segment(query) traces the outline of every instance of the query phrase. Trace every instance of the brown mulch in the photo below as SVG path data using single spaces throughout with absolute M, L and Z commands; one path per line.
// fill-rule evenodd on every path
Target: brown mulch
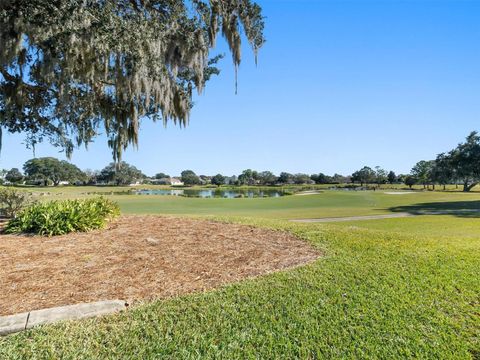
M 210 289 L 223 284 L 307 263 L 319 257 L 320 253 L 305 242 L 288 233 L 234 224 L 227 224 L 203 220 L 149 216 L 124 216 L 112 223 L 108 229 L 48 238 L 35 236 L 0 235 L 0 315 L 5 315 L 63 305 L 112 299 L 121 299 L 130 302 L 169 297 L 190 292 Z

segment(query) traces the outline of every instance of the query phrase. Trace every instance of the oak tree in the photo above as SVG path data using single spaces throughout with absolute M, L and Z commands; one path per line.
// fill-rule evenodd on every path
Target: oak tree
M 115 162 L 120 160 L 124 149 L 131 145 L 137 145 L 141 119 L 168 121 L 184 126 L 188 124 L 194 89 L 200 94 L 211 75 L 219 73 L 215 65 L 220 57 L 210 55 L 219 33 L 225 38 L 231 52 L 235 69 L 240 65 L 241 57 L 242 32 L 252 47 L 255 55 L 264 42 L 263 32 L 264 22 L 260 6 L 249 0 L 26 0 L 1 0 L 0 5 L 0 127 L 11 133 L 25 133 L 27 144 L 33 146 L 44 139 L 64 149 L 68 157 L 75 147 L 91 142 L 102 130 L 106 133 Z

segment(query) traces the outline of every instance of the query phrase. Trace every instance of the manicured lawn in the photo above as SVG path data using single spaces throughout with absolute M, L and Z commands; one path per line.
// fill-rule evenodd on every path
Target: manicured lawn
M 280 219 L 299 217 L 342 216 L 388 212 L 393 207 L 433 208 L 462 209 L 467 205 L 473 208 L 480 199 L 480 194 L 423 193 L 408 195 L 389 195 L 370 192 L 359 193 L 333 192 L 309 196 L 295 196 L 278 199 L 194 199 L 159 197 L 118 197 L 124 212 L 139 213 L 156 212 L 160 213 L 222 216 L 220 220 L 238 222 L 291 231 L 324 251 L 326 255 L 314 263 L 300 268 L 230 285 L 215 291 L 146 304 L 122 314 L 98 319 L 49 326 L 0 339 L 0 358 L 60 358 L 64 359 L 119 358 L 153 359 L 162 358 L 400 358 L 478 359 L 480 355 L 480 257 L 479 214 L 467 213 L 329 224 L 293 224 Z
M 124 213 L 149 213 L 199 215 L 229 215 L 247 217 L 284 219 L 307 218 L 334 217 L 380 214 L 387 214 L 393 211 L 403 211 L 416 210 L 411 205 L 437 203 L 437 210 L 448 209 L 460 209 L 464 207 L 463 202 L 471 203 L 473 207 L 480 208 L 480 193 L 465 194 L 461 193 L 423 192 L 401 195 L 392 195 L 377 191 L 326 191 L 317 195 L 299 196 L 295 195 L 278 198 L 228 199 L 206 199 L 143 195 L 135 196 L 114 196 L 115 200 L 118 201 Z
M 204 199 L 157 195 L 117 195 L 121 192 L 128 192 L 133 187 L 63 187 L 31 188 L 25 189 L 37 195 L 38 200 L 73 198 L 100 195 L 111 198 L 119 203 L 124 214 L 165 214 L 195 216 L 218 216 L 228 215 L 242 217 L 285 219 L 334 217 L 386 214 L 397 212 L 442 211 L 449 210 L 456 212 L 466 209 L 480 209 L 480 192 L 465 193 L 454 191 L 443 192 L 423 191 L 407 192 L 402 195 L 393 195 L 388 193 L 398 190 L 386 189 L 374 191 L 331 191 L 320 188 L 320 194 L 303 196 L 293 195 L 276 198 L 251 198 L 235 199 L 213 198 Z M 169 187 L 145 186 L 156 189 Z

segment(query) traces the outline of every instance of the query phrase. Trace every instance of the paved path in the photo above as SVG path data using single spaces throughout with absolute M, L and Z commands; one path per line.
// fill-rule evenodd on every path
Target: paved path
M 375 215 L 361 216 L 339 217 L 326 218 L 308 219 L 295 219 L 289 220 L 293 222 L 308 223 L 318 223 L 341 222 L 349 221 L 370 220 L 384 219 L 393 218 L 400 218 L 416 216 L 412 214 L 406 213 L 395 213 L 397 214 Z

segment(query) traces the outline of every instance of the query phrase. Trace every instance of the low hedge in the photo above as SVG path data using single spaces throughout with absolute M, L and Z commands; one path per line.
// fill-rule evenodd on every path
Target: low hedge
M 119 215 L 120 211 L 118 204 L 102 197 L 97 198 L 68 200 L 59 200 L 35 203 L 18 213 L 16 217 L 8 222 L 4 232 L 9 233 L 31 233 L 49 236 L 66 234 L 72 232 L 84 232 L 96 229 L 103 228 L 109 220 Z

